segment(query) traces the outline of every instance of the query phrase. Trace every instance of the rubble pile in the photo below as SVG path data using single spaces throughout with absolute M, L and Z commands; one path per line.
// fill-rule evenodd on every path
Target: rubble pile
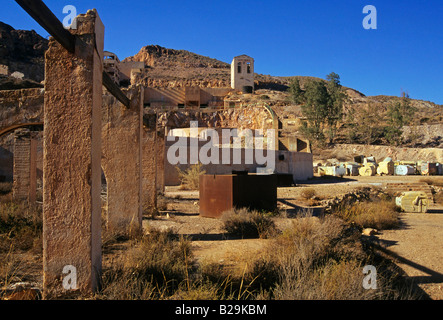
M 325 207 L 325 212 L 329 213 L 340 206 L 351 205 L 358 202 L 364 201 L 368 201 L 372 199 L 380 199 L 386 197 L 386 198 L 391 196 L 381 189 L 368 187 L 362 187 L 364 188 L 347 193 L 338 195 L 331 199 L 322 200 L 321 205 Z

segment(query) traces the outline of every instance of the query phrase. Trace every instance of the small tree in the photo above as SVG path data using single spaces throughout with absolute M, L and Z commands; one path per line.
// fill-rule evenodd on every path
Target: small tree
M 346 96 L 343 91 L 340 83 L 339 76 L 335 73 L 330 73 L 327 77 L 328 82 L 312 80 L 305 85 L 305 90 L 303 94 L 304 104 L 301 108 L 303 116 L 308 120 L 303 125 L 301 130 L 307 137 L 321 144 L 324 143 L 326 133 L 330 143 L 335 136 L 338 121 L 342 118 L 342 114 L 343 104 Z M 294 91 L 295 93 L 298 85 L 294 82 Z
M 379 109 L 375 106 L 371 104 L 367 104 L 367 105 L 360 107 L 357 109 L 352 108 L 347 115 L 347 119 L 349 130 L 348 134 L 350 139 L 353 140 L 350 142 L 359 142 L 364 143 L 369 145 L 374 143 L 379 140 L 383 136 L 385 127 L 382 124 L 383 117 L 380 113 Z
M 300 82 L 298 78 L 295 78 L 291 83 L 289 88 L 288 90 L 290 94 L 290 98 L 292 102 L 298 105 L 305 103 L 304 91 L 302 90 L 300 86 Z
M 412 123 L 416 109 L 416 108 L 411 105 L 409 95 L 403 92 L 402 91 L 402 96 L 400 101 L 388 106 L 386 117 L 387 126 L 385 128 L 385 137 L 388 143 L 392 145 L 399 145 L 401 142 L 401 138 L 403 131 L 403 126 L 407 125 Z

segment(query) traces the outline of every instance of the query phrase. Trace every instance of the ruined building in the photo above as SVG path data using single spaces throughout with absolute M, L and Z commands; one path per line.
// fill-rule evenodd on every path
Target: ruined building
M 137 84 L 137 76 L 140 75 L 145 66 L 143 62 L 132 61 L 128 62 L 124 62 L 120 61 L 117 55 L 108 51 L 104 51 L 104 69 L 116 83 L 122 86 L 126 87 L 132 84 Z
M 231 64 L 231 87 L 237 91 L 241 91 L 245 93 L 252 93 L 254 89 L 254 59 L 246 55 L 239 55 L 241 56 L 234 57 Z

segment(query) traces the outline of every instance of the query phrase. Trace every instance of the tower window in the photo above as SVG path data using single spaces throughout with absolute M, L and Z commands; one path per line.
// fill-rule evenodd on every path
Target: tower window
M 239 62 L 237 67 L 238 71 L 238 73 L 241 73 L 241 62 Z
M 251 72 L 251 63 L 249 62 L 247 62 L 247 73 L 250 74 Z

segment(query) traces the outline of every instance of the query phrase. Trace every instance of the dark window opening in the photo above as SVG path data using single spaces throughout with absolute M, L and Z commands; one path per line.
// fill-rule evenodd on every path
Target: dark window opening
M 247 66 L 247 73 L 250 74 L 251 72 L 251 65 L 248 61 Z
M 241 62 L 239 62 L 238 65 L 238 73 L 241 73 Z

